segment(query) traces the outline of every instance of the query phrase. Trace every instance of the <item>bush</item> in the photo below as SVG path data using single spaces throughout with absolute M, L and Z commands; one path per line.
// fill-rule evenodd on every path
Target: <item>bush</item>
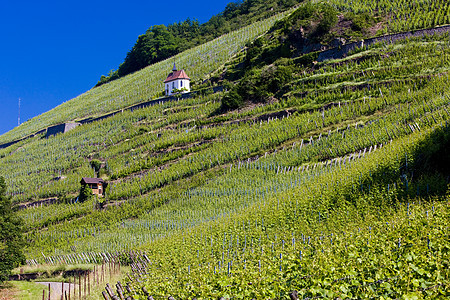
M 88 200 L 92 197 L 92 191 L 87 184 L 85 184 L 81 186 L 79 195 L 78 199 L 80 202 L 84 202 Z
M 91 160 L 90 164 L 92 168 L 93 168 L 96 173 L 98 173 L 101 167 L 102 162 L 96 159 L 92 159 L 94 160 Z
M 278 60 L 275 64 L 261 69 L 253 69 L 248 72 L 237 85 L 232 87 L 230 91 L 222 98 L 222 109 L 226 110 L 239 108 L 247 101 L 258 103 L 264 102 L 279 91 L 282 87 L 292 79 L 292 74 L 294 70 L 291 60 L 283 58 Z
M 243 100 L 241 96 L 237 93 L 236 89 L 232 89 L 226 93 L 222 99 L 221 109 L 226 110 L 235 109 L 241 107 L 243 103 Z
M 11 199 L 6 196 L 6 184 L 4 178 L 0 176 L 0 283 L 7 280 L 12 270 L 25 262 L 25 257 L 22 251 L 25 245 L 22 233 L 22 227 L 23 221 L 13 213 Z
M 352 25 L 351 26 L 352 30 L 361 32 L 362 31 L 367 29 L 372 26 L 375 22 L 375 18 L 369 14 L 367 13 L 357 14 L 351 13 L 347 13 L 345 16 L 346 19 L 351 21 Z
M 324 34 L 328 32 L 338 21 L 337 12 L 335 8 L 330 5 L 326 4 L 323 4 L 321 8 L 321 12 L 320 12 L 322 16 L 319 24 L 317 28 L 317 33 L 320 34 Z
M 312 52 L 307 54 L 306 54 L 299 57 L 294 60 L 295 64 L 299 64 L 305 67 L 311 66 L 314 61 L 317 61 L 319 53 L 317 52 Z

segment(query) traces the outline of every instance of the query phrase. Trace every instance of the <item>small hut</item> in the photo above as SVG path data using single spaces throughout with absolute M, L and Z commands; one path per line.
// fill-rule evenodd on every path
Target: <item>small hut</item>
M 91 189 L 93 194 L 95 195 L 104 196 L 104 193 L 107 186 L 107 184 L 103 179 L 99 178 L 82 178 L 80 183 L 82 184 L 80 185 L 86 185 Z

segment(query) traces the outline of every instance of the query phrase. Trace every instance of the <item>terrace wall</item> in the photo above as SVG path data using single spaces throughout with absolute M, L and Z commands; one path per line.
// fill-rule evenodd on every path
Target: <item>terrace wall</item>
M 383 43 L 390 44 L 395 42 L 399 40 L 403 40 L 408 38 L 428 36 L 445 34 L 446 33 L 450 33 L 450 25 L 440 27 L 407 32 L 394 34 L 371 38 L 360 41 L 355 42 L 336 47 L 320 52 L 318 57 L 318 61 L 320 62 L 331 59 L 337 59 L 345 57 L 350 51 L 377 43 Z

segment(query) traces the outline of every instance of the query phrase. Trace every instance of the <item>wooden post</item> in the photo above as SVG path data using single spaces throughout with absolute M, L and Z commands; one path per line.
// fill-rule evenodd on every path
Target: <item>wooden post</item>
M 49 297 L 48 295 L 48 300 L 50 300 L 51 295 L 51 291 L 50 282 L 48 285 L 48 291 Z
M 45 300 L 45 289 L 43 289 L 42 300 Z
M 102 293 L 104 300 L 109 300 L 109 297 L 108 297 L 106 292 L 104 290 Z
M 107 283 L 106 286 L 105 290 L 106 290 L 110 297 L 114 299 L 114 295 L 115 296 L 112 290 L 109 285 L 109 283 Z
M 61 299 L 64 300 L 63 298 L 64 294 L 64 281 L 62 281 L 62 286 L 61 284 L 62 290 Z
M 87 275 L 88 277 L 88 295 L 90 295 L 90 271 L 89 270 Z
M 66 291 L 65 294 L 65 300 L 68 300 L 67 293 Z
M 79 295 L 79 299 L 81 299 L 81 292 L 82 288 L 81 281 L 81 275 L 79 275 L 79 287 L 78 291 Z
M 69 276 L 69 282 L 68 293 L 69 295 L 68 300 L 70 300 L 71 296 L 71 279 Z
M 87 293 L 86 284 L 86 274 L 84 274 L 84 295 L 86 298 L 86 291 Z
M 290 293 L 289 294 L 290 299 L 293 300 L 297 300 L 299 299 L 298 294 L 298 292 L 294 290 L 295 291 L 293 291 Z

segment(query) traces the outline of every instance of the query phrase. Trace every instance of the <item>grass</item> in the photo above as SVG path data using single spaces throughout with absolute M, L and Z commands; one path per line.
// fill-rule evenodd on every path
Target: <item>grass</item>
M 34 282 L 22 281 L 10 281 L 11 289 L 7 289 L 10 291 L 7 295 L 15 297 L 9 299 L 31 300 L 41 299 L 43 291 L 45 288 L 45 286 L 38 284 Z M 7 299 L 9 298 L 3 298 L 0 295 L 0 299 Z M 48 291 L 46 291 L 46 295 L 48 295 Z M 56 299 L 56 297 L 55 297 L 51 299 Z
M 18 291 L 13 285 L 11 282 L 6 282 L 1 285 L 0 286 L 0 300 L 5 300 L 14 299 L 18 292 Z
M 51 274 L 57 272 L 67 271 L 74 270 L 89 270 L 93 269 L 94 264 L 85 264 L 63 265 L 55 265 L 41 264 L 37 266 L 34 266 L 26 265 L 16 269 L 12 270 L 12 274 L 25 274 L 36 273 Z
M 2 286 L 0 286 L 0 300 L 21 299 L 28 300 L 42 299 L 43 290 L 45 290 L 45 297 L 48 297 L 48 287 L 37 282 L 69 282 L 73 283 L 74 277 L 66 278 L 60 275 L 59 276 L 39 278 L 35 281 L 11 281 L 7 282 Z M 94 283 L 94 277 L 91 272 L 89 278 L 91 282 L 90 287 L 90 295 L 86 295 L 83 299 L 92 300 L 103 299 L 102 294 L 107 282 L 108 283 L 112 284 L 122 279 L 126 274 L 130 272 L 130 268 L 125 266 L 110 271 L 109 266 L 105 265 L 103 281 L 99 280 L 97 285 L 97 279 Z M 83 270 L 94 270 L 94 264 L 76 264 L 74 265 L 41 265 L 37 267 L 25 266 L 20 269 L 13 270 L 13 274 L 24 273 L 45 273 L 49 275 L 56 271 Z M 56 293 L 52 292 L 51 300 L 61 299 Z M 101 271 L 101 266 L 95 265 L 98 271 L 98 275 Z M 75 293 L 78 297 L 78 286 L 75 289 Z M 83 286 L 84 279 L 82 277 L 81 281 Z M 78 282 L 78 276 L 75 280 Z M 84 288 L 82 293 L 84 296 Z

